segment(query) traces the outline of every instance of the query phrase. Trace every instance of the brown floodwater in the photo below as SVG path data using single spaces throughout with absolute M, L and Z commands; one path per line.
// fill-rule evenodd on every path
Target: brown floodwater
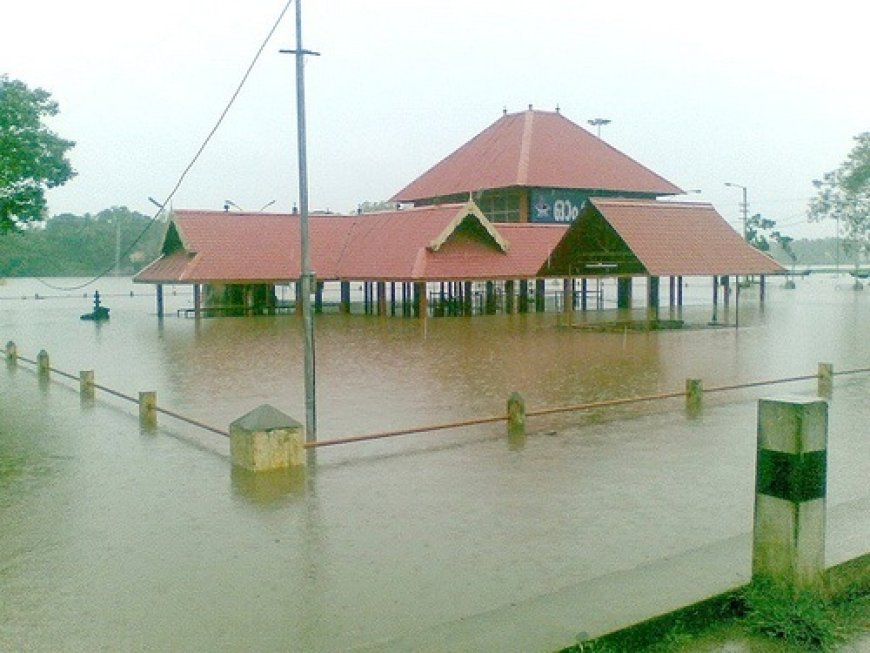
M 344 650 L 383 642 L 516 604 L 588 580 L 703 547 L 748 531 L 752 522 L 756 401 L 760 396 L 815 395 L 816 382 L 808 381 L 708 395 L 702 415 L 688 417 L 679 399 L 530 419 L 524 446 L 508 443 L 503 423 L 320 449 L 315 471 L 262 477 L 230 471 L 226 439 L 160 415 L 158 432 L 140 431 L 135 407 L 99 392 L 94 403 L 79 400 L 77 383 L 56 377 L 41 383 L 29 364 L 0 370 L 0 650 Z M 419 320 L 328 313 L 316 318 L 318 435 L 322 439 L 502 414 L 509 394 L 520 391 L 530 409 L 678 390 L 692 377 L 709 386 L 814 374 L 819 362 L 831 362 L 836 370 L 870 367 L 870 293 L 850 290 L 848 276 L 801 279 L 793 292 L 771 280 L 763 308 L 754 289 L 742 295 L 738 328 L 696 328 L 678 331 L 602 333 L 574 330 L 556 313 Z M 160 405 L 219 428 L 266 402 L 304 422 L 300 320 L 290 315 L 193 320 L 177 317 L 174 310 L 192 304 L 187 288 L 167 289 L 167 317 L 158 321 L 150 289 L 116 278 L 97 284 L 112 318 L 101 325 L 77 319 L 91 308 L 82 291 L 54 291 L 30 279 L 0 284 L 0 337 L 29 359 L 45 348 L 54 367 L 71 372 L 94 369 L 97 382 L 133 396 L 154 389 Z M 829 505 L 868 506 L 868 373 L 837 377 L 831 402 Z M 683 318 L 700 327 L 711 320 L 710 281 L 689 278 Z M 831 560 L 868 551 L 866 532 L 827 545 Z M 734 322 L 734 300 L 717 318 Z M 576 312 L 572 321 L 601 318 Z

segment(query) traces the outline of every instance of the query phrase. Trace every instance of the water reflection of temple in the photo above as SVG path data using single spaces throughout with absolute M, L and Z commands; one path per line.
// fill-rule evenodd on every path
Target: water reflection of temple
M 316 275 L 315 310 L 321 312 L 328 303 L 344 313 L 359 305 L 366 314 L 434 316 L 544 311 L 550 305 L 567 312 L 585 308 L 596 295 L 588 281 L 605 278 L 617 279 L 619 308 L 631 308 L 633 279 L 646 278 L 646 305 L 657 310 L 660 303 L 660 278 L 668 278 L 668 305 L 682 305 L 682 276 L 712 276 L 714 304 L 720 283 L 738 275 L 761 275 L 784 272 L 776 262 L 747 244 L 709 204 L 674 201 L 681 189 L 556 112 L 530 110 L 504 116 L 394 195 L 397 210 L 344 216 L 312 214 L 309 221 L 312 269 Z M 163 312 L 162 285 L 191 284 L 194 290 L 193 315 L 273 313 L 300 303 L 278 301 L 275 286 L 294 285 L 301 271 L 299 216 L 295 215 L 181 210 L 174 212 L 162 248 L 162 256 L 139 273 L 134 281 L 157 285 L 158 314 Z M 546 280 L 561 280 L 557 301 L 548 303 Z M 351 283 L 360 296 L 354 304 Z

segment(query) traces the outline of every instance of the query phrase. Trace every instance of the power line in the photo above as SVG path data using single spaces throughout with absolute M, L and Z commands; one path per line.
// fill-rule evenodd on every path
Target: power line
M 196 163 L 222 124 L 236 100 L 262 54 L 284 17 L 291 5 L 293 0 L 288 0 L 279 14 L 246 70 L 235 90 L 219 116 L 215 124 L 197 150 L 190 162 L 181 173 L 171 191 L 143 229 L 124 251 L 121 256 L 127 256 L 151 228 L 165 207 L 169 204 Z M 92 284 L 116 268 L 114 262 L 85 283 L 67 287 L 54 285 L 41 278 L 37 277 L 35 279 L 44 285 L 54 290 L 65 291 L 79 290 Z

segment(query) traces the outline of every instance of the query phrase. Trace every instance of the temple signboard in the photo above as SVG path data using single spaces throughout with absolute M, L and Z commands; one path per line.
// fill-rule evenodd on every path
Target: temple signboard
M 581 208 L 587 197 L 583 192 L 569 189 L 554 189 L 532 189 L 531 194 L 530 213 L 529 218 L 531 222 L 558 223 L 571 223 L 578 217 Z

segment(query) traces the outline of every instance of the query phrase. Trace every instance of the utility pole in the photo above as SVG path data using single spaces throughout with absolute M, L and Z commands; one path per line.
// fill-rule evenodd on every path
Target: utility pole
M 307 160 L 304 82 L 304 59 L 306 55 L 318 55 L 318 53 L 303 49 L 302 34 L 301 0 L 296 0 L 296 50 L 281 50 L 281 52 L 295 54 L 296 59 L 297 129 L 298 159 L 301 259 L 300 283 L 304 338 L 304 370 L 306 425 L 305 437 L 307 442 L 317 441 L 316 420 L 316 397 L 314 327 L 311 302 L 311 295 L 313 287 L 313 274 L 311 268 L 309 245 Z
M 731 182 L 725 182 L 725 186 L 740 188 L 742 191 L 742 202 L 740 206 L 742 215 L 742 228 L 743 240 L 747 239 L 748 208 L 748 194 L 747 187 L 742 185 Z
M 115 276 L 118 277 L 121 275 L 120 267 L 121 249 L 121 229 L 120 216 L 116 215 L 115 218 L 115 269 Z

